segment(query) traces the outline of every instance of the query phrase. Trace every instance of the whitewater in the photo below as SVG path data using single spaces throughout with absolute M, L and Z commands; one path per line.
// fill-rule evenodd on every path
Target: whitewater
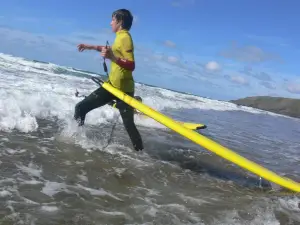
M 117 110 L 107 105 L 88 113 L 85 127 L 78 127 L 73 119 L 75 105 L 82 99 L 75 96 L 76 89 L 82 94 L 87 95 L 98 87 L 90 78 L 94 73 L 44 62 L 33 61 L 0 53 L 0 224 L 164 224 L 229 224 L 300 224 L 299 197 L 240 168 L 175 133 L 150 118 L 136 116 L 135 120 L 143 139 L 145 148 L 143 152 L 134 151 Z M 229 102 L 210 99 L 137 83 L 135 94 L 141 96 L 145 104 L 160 112 L 177 120 L 206 124 L 207 128 L 198 132 L 275 172 L 300 182 L 300 159 L 299 154 L 300 120 L 248 107 L 238 106 Z M 107 142 L 112 133 L 112 142 Z

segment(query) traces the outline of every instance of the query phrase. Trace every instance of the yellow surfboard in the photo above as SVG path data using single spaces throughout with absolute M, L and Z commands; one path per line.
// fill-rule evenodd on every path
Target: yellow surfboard
M 185 122 L 179 121 L 175 121 L 178 123 L 189 129 L 194 130 L 198 130 L 207 128 L 207 126 L 203 124 L 197 123 Z M 141 115 L 138 111 L 137 115 L 145 117 L 149 117 L 149 116 L 142 114 Z M 116 103 L 111 106 L 114 108 L 116 108 Z
M 180 124 L 188 129 L 193 130 L 198 130 L 207 128 L 207 126 L 203 124 L 197 123 L 185 122 L 174 120 L 176 122 Z M 139 116 L 143 116 L 147 117 L 145 116 L 149 117 L 147 115 L 143 115 L 139 114 Z
M 188 139 L 212 152 L 249 171 L 274 183 L 291 190 L 296 192 L 300 192 L 300 184 L 290 179 L 282 177 L 271 171 L 243 157 L 231 150 L 198 133 L 194 131 L 189 129 L 172 119 L 168 117 L 163 114 L 158 112 L 146 105 L 140 102 L 114 87 L 108 83 L 103 81 L 102 87 L 114 95 L 121 100 L 162 124 Z M 100 80 L 98 78 L 93 77 L 92 79 Z

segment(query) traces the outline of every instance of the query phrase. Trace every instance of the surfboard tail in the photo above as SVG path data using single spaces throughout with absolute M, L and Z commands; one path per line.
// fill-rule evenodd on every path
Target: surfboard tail
M 185 122 L 179 121 L 175 121 L 178 123 L 187 128 L 191 130 L 198 130 L 207 128 L 207 126 L 203 124 L 197 123 Z

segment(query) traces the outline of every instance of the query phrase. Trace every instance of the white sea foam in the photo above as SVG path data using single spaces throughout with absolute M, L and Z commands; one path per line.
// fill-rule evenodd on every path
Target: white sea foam
M 76 98 L 74 94 L 77 88 L 83 94 L 87 94 L 93 91 L 97 86 L 90 79 L 86 78 L 67 75 L 63 71 L 70 72 L 77 72 L 71 68 L 61 67 L 57 65 L 28 61 L 24 59 L 3 54 L 0 53 L 0 64 L 2 67 L 0 70 L 0 130 L 9 131 L 16 129 L 23 132 L 30 132 L 38 129 L 37 118 L 46 118 L 48 119 L 57 118 L 64 121 L 70 121 L 73 117 L 74 111 L 74 107 L 81 99 Z M 247 107 L 238 107 L 234 104 L 226 102 L 214 100 L 183 94 L 168 90 L 137 84 L 137 89 L 136 94 L 143 97 L 143 102 L 156 110 L 161 111 L 167 108 L 176 109 L 192 109 L 225 111 L 226 110 L 239 110 L 252 113 L 267 113 L 261 110 L 258 110 Z M 109 122 L 117 119 L 121 122 L 118 111 L 108 106 L 104 106 L 89 113 L 86 119 L 86 124 L 100 124 Z M 137 116 L 136 120 L 138 125 L 163 128 L 163 126 L 154 120 L 142 118 Z M 62 73 L 59 74 L 54 72 L 60 69 Z

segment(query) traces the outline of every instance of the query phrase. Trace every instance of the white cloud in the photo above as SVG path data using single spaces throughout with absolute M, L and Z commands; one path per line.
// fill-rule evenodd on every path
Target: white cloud
M 249 85 L 249 81 L 244 77 L 240 75 L 225 75 L 225 78 L 229 80 L 231 82 L 237 84 L 244 85 L 246 85 L 244 86 Z
M 273 83 L 265 81 L 260 82 L 261 85 L 269 89 L 276 89 L 276 87 Z
M 176 47 L 176 44 L 173 42 L 169 40 L 166 40 L 166 42 L 165 40 L 163 44 L 168 47 L 172 48 Z
M 218 63 L 214 61 L 212 61 L 208 62 L 205 66 L 206 70 L 214 72 L 219 71 L 221 68 L 220 64 L 218 64 Z
M 276 36 L 268 36 L 252 35 L 246 35 L 249 39 L 261 42 L 265 44 L 270 44 L 272 45 L 285 47 L 289 46 L 289 45 L 288 41 L 284 38 Z
M 164 56 L 161 54 L 154 54 L 152 55 L 155 60 L 162 60 Z
M 286 88 L 288 92 L 295 94 L 300 94 L 300 83 L 290 83 L 292 84 L 288 84 Z
M 233 45 L 226 49 L 220 52 L 220 55 L 226 58 L 232 59 L 238 61 L 249 63 L 260 63 L 268 61 L 277 61 L 282 62 L 282 61 L 281 57 L 274 53 L 271 53 L 267 52 L 256 46 L 250 46 L 252 45 L 246 46 L 239 46 L 235 43 L 233 43 Z
M 236 83 L 244 85 L 248 84 L 248 81 L 246 80 L 247 79 L 241 76 L 231 76 L 231 80 Z
M 167 59 L 168 62 L 171 63 L 176 63 L 180 60 L 176 57 L 174 56 L 168 56 Z
M 265 81 L 271 81 L 272 79 L 270 75 L 268 73 L 264 72 L 259 72 L 261 73 L 257 73 L 253 75 L 254 77 L 260 80 Z
M 262 81 L 264 81 L 261 83 L 266 84 L 268 85 L 266 86 L 270 86 L 267 83 L 271 82 L 273 80 L 271 75 L 269 73 L 261 71 L 261 72 L 254 71 L 252 68 L 253 67 L 244 67 L 240 72 L 248 76 L 250 76 Z

